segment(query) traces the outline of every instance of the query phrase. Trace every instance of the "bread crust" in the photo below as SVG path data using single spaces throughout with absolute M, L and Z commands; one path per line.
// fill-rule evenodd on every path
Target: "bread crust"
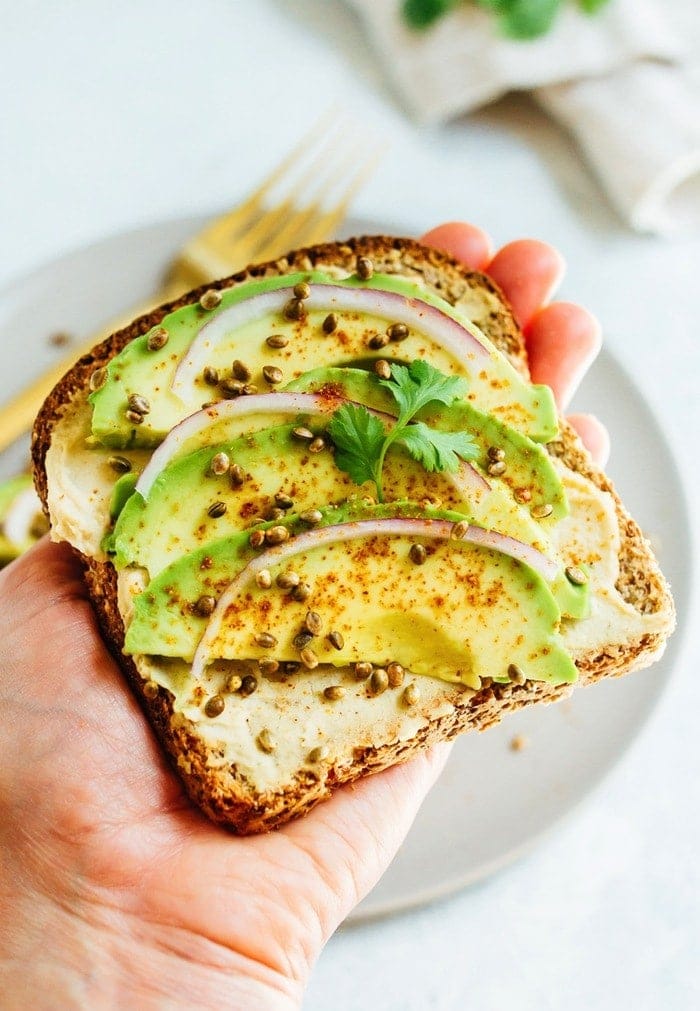
M 454 686 L 453 711 L 430 720 L 409 740 L 356 750 L 352 764 L 325 769 L 322 776 L 304 767 L 278 792 L 257 793 L 233 766 L 212 768 L 206 746 L 185 719 L 174 712 L 172 695 L 162 687 L 154 698 L 144 696 L 143 680 L 130 656 L 123 655 L 124 627 L 117 603 L 117 574 L 111 563 L 81 556 L 90 595 L 108 646 L 123 671 L 192 800 L 212 819 L 242 835 L 274 829 L 306 812 L 344 784 L 409 759 L 426 747 L 470 729 L 483 730 L 499 721 L 505 713 L 538 702 L 553 702 L 570 693 L 571 686 L 529 682 L 522 685 L 492 683 L 473 694 Z M 258 265 L 196 290 L 141 317 L 104 341 L 77 362 L 49 395 L 36 420 L 32 439 L 35 485 L 48 516 L 46 458 L 55 424 L 77 393 L 84 390 L 94 369 L 107 362 L 134 338 L 148 331 L 174 309 L 198 300 L 205 290 L 228 288 L 256 278 L 333 265 L 351 271 L 358 256 L 371 257 L 378 271 L 419 276 L 432 290 L 469 311 L 471 317 L 520 371 L 527 375 L 527 359 L 524 340 L 511 311 L 494 282 L 481 273 L 468 271 L 446 254 L 420 245 L 415 240 L 367 235 L 341 243 L 328 243 L 293 252 L 275 261 Z M 672 597 L 647 541 L 624 507 L 608 477 L 593 462 L 572 428 L 562 419 L 559 438 L 546 448 L 570 469 L 582 474 L 613 497 L 621 536 L 619 593 L 641 613 L 667 613 L 669 631 L 674 617 Z M 663 650 L 667 633 L 644 634 L 633 646 L 620 645 L 576 659 L 580 684 L 588 684 L 647 665 Z

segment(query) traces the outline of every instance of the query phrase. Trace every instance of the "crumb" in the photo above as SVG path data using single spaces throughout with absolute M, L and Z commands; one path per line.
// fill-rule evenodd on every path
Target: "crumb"
M 72 343 L 73 339 L 72 335 L 64 331 L 57 331 L 50 335 L 47 342 L 52 346 L 57 348 L 64 347 Z
M 513 737 L 510 742 L 510 749 L 515 752 L 519 752 L 525 749 L 529 743 L 528 739 L 523 735 L 518 734 Z

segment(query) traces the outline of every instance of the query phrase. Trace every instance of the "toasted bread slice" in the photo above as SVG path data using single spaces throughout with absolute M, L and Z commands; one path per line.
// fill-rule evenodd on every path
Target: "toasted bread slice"
M 119 574 L 101 551 L 90 550 L 75 521 L 75 500 L 57 489 L 66 468 L 83 473 L 85 524 L 99 527 L 107 517 L 90 503 L 89 453 L 79 458 L 71 451 L 89 431 L 90 413 L 87 397 L 90 375 L 136 337 L 147 332 L 175 308 L 199 300 L 202 288 L 139 319 L 85 355 L 52 391 L 37 419 L 32 440 L 36 485 L 56 538 L 69 540 L 82 556 L 87 583 L 105 638 L 190 795 L 208 816 L 242 834 L 266 831 L 299 816 L 343 784 L 409 759 L 422 749 L 470 729 L 485 730 L 509 711 L 537 702 L 552 702 L 569 693 L 572 687 L 535 681 L 507 684 L 485 681 L 478 691 L 429 677 L 418 677 L 420 701 L 409 708 L 388 691 L 368 706 L 364 689 L 345 671 L 349 689 L 331 706 L 323 701 L 323 688 L 336 683 L 344 673 L 320 667 L 288 681 L 262 677 L 254 696 L 226 709 L 231 715 L 224 729 L 218 721 L 194 718 L 192 708 L 178 702 L 177 692 L 157 684 L 147 660 L 123 654 L 127 607 Z M 624 507 L 607 477 L 592 461 L 571 427 L 562 419 L 559 437 L 547 445 L 565 480 L 574 515 L 594 505 L 581 528 L 594 540 L 592 550 L 606 556 L 607 584 L 596 591 L 592 609 L 615 615 L 614 620 L 587 619 L 562 631 L 583 685 L 643 667 L 660 655 L 674 626 L 674 603 L 648 543 Z M 507 304 L 493 282 L 482 274 L 468 271 L 446 255 L 407 239 L 367 237 L 297 251 L 277 261 L 253 267 L 208 287 L 224 290 L 255 278 L 330 267 L 352 274 L 358 256 L 370 257 L 377 271 L 419 279 L 427 290 L 439 294 L 473 320 L 522 373 L 527 375 L 527 357 L 522 335 Z M 262 749 L 255 744 L 264 728 L 276 738 L 275 750 Z M 173 685 L 184 674 L 181 668 L 173 672 Z M 605 611 L 613 597 L 614 611 Z

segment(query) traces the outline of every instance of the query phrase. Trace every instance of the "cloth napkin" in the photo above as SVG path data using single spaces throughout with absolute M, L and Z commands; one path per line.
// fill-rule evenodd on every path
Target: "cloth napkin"
M 527 43 L 503 38 L 489 12 L 463 3 L 424 33 L 412 31 L 401 21 L 400 0 L 347 0 L 360 12 L 371 40 L 396 87 L 419 120 L 434 123 L 470 111 L 512 90 L 530 90 L 539 104 L 573 134 L 583 154 L 623 218 L 636 230 L 665 234 L 700 230 L 700 72 L 700 57 L 677 30 L 669 8 L 683 5 L 697 21 L 700 41 L 700 0 L 614 0 L 595 17 L 584 16 L 573 2 L 564 6 L 550 34 Z

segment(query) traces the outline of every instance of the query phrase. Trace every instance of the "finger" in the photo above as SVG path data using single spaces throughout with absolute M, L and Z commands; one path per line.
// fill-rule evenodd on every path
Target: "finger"
M 481 229 L 471 224 L 463 222 L 448 222 L 440 225 L 427 232 L 420 241 L 429 246 L 449 253 L 470 269 L 477 270 L 483 270 L 491 259 L 492 253 L 492 247 L 490 237 Z
M 595 416 L 588 414 L 575 414 L 568 416 L 567 420 L 577 432 L 596 464 L 602 468 L 607 464 L 610 453 L 610 438 L 607 429 Z
M 324 933 L 327 937 L 375 884 L 404 840 L 426 795 L 437 779 L 449 756 L 452 744 L 442 743 L 407 763 L 395 766 L 384 772 L 363 779 L 340 790 L 330 801 L 319 806 L 311 814 L 287 827 L 283 833 L 305 853 L 312 856 L 314 867 L 320 872 L 315 884 L 319 901 L 314 907 L 325 912 Z
M 535 315 L 525 333 L 531 377 L 535 383 L 545 383 L 552 388 L 558 405 L 562 410 L 569 403 L 578 385 L 600 350 L 601 344 L 601 331 L 598 321 L 586 310 L 574 304 L 561 302 L 551 304 Z
M 522 327 L 526 327 L 535 314 L 548 300 L 563 277 L 565 266 L 563 258 L 553 247 L 537 240 L 525 239 L 509 243 L 496 254 L 486 268 L 486 272 L 499 285 L 512 308 L 517 321 Z

